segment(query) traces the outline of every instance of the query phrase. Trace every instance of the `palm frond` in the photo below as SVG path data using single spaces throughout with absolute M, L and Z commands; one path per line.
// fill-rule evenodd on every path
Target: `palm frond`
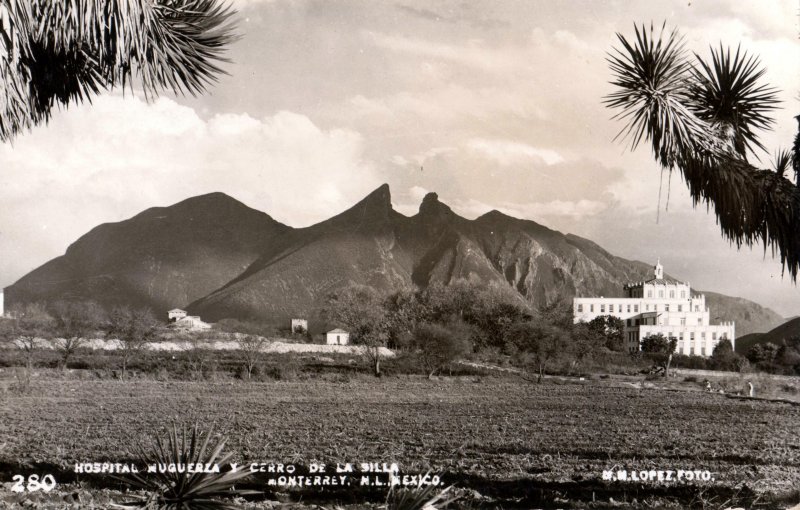
M 768 114 L 778 106 L 777 89 L 759 82 L 767 70 L 762 67 L 758 58 L 743 52 L 739 46 L 732 58 L 730 48 L 724 49 L 721 44 L 718 50 L 711 48 L 711 63 L 706 62 L 697 54 L 698 66 L 693 67 L 693 79 L 689 91 L 692 109 L 698 117 L 712 124 L 722 124 L 732 127 L 733 143 L 736 153 L 745 158 L 747 151 L 754 152 L 754 147 L 766 150 L 754 131 L 770 129 L 775 122 Z
M 792 167 L 794 171 L 794 175 L 796 184 L 800 187 L 800 115 L 795 117 L 798 123 L 798 131 L 795 138 L 792 148 Z
M 234 11 L 219 0 L 84 0 L 80 1 L 26 0 L 4 0 L 0 6 L 0 139 L 8 140 L 23 129 L 48 120 L 53 107 L 88 100 L 100 91 L 120 87 L 124 89 L 140 86 L 149 100 L 165 89 L 178 94 L 198 94 L 206 90 L 223 71 L 219 63 L 227 61 L 223 56 L 224 48 L 236 38 L 232 18 Z
M 633 151 L 644 138 L 651 142 L 653 154 L 662 165 L 672 168 L 678 155 L 710 145 L 710 141 L 705 140 L 709 125 L 700 119 L 686 106 L 689 100 L 686 82 L 693 72 L 684 47 L 683 39 L 676 30 L 666 34 L 664 24 L 658 34 L 651 23 L 650 28 L 635 26 L 636 40 L 630 43 L 622 34 L 616 34 L 624 50 L 615 49 L 615 53 L 608 55 L 607 60 L 614 75 L 612 83 L 620 89 L 605 98 L 605 104 L 610 108 L 622 110 L 613 118 L 623 120 L 627 123 L 616 137 L 630 140 L 630 146 Z
M 792 153 L 787 149 L 779 149 L 776 153 L 773 160 L 773 169 L 775 173 L 782 177 L 786 177 L 786 172 L 791 168 L 792 162 Z
M 800 264 L 800 189 L 784 176 L 789 157 L 782 154 L 776 160 L 780 173 L 756 168 L 747 162 L 746 151 L 762 147 L 754 131 L 771 128 L 773 121 L 766 114 L 776 107 L 775 89 L 758 83 L 765 73 L 758 60 L 738 50 L 732 58 L 729 51 L 713 51 L 710 65 L 699 59 L 699 70 L 686 62 L 680 40 L 675 31 L 665 36 L 663 26 L 657 41 L 651 24 L 650 34 L 636 28 L 636 41 L 630 44 L 623 35 L 617 34 L 623 48 L 608 58 L 613 77 L 612 83 L 620 88 L 605 99 L 607 107 L 623 110 L 613 117 L 628 122 L 621 133 L 632 137 L 631 149 L 635 149 L 642 137 L 651 142 L 655 159 L 662 167 L 679 169 L 687 183 L 695 205 L 703 204 L 713 209 L 723 236 L 740 246 L 760 242 L 775 255 L 779 255 L 782 266 L 795 282 Z M 800 169 L 800 132 L 793 148 L 792 164 L 797 173 Z

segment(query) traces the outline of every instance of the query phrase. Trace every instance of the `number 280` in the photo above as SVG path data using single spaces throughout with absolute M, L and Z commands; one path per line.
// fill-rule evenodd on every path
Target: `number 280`
M 49 492 L 57 485 L 53 475 L 47 474 L 40 478 L 39 475 L 34 474 L 27 477 L 27 485 L 25 482 L 25 477 L 21 475 L 14 475 L 12 479 L 14 483 L 11 490 L 19 493 L 27 491 L 28 492 L 35 492 L 41 490 L 45 492 Z

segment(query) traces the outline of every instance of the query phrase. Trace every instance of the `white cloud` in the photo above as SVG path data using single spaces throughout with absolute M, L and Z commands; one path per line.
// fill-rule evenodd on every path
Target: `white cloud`
M 527 144 L 515 141 L 503 140 L 472 139 L 466 142 L 466 146 L 472 150 L 478 152 L 502 165 L 516 164 L 534 159 L 543 161 L 547 166 L 563 162 L 564 158 L 554 150 L 536 148 Z
M 215 115 L 205 122 L 192 109 L 163 98 L 150 105 L 136 98 L 100 96 L 93 103 L 57 114 L 48 127 L 38 127 L 10 144 L 0 145 L 0 198 L 6 210 L 15 213 L 0 215 L 0 253 L 24 255 L 0 260 L 0 277 L 13 280 L 34 267 L 29 254 L 42 258 L 37 263 L 62 253 L 68 244 L 102 221 L 120 221 L 152 206 L 169 204 L 196 195 L 220 190 L 292 226 L 307 225 L 343 211 L 381 183 L 370 165 L 362 160 L 363 141 L 361 135 L 351 130 L 321 129 L 303 115 L 285 111 L 260 119 L 234 114 Z M 48 231 L 46 235 L 31 235 L 30 228 Z

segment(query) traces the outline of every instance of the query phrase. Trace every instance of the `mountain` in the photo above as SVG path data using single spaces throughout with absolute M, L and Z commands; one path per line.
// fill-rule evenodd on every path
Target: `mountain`
M 792 337 L 800 337 L 800 318 L 795 318 L 784 322 L 778 326 L 765 333 L 759 333 L 745 336 L 741 340 L 737 339 L 735 345 L 735 351 L 744 355 L 753 345 L 767 343 L 772 343 L 779 346 L 786 340 Z
M 389 186 L 384 184 L 351 208 L 334 217 L 306 228 L 289 228 L 221 193 L 192 198 L 170 207 L 151 209 L 123 222 L 98 227 L 74 243 L 64 255 L 35 270 L 8 289 L 8 300 L 95 299 L 105 304 L 120 302 L 149 305 L 160 312 L 179 305 L 211 322 L 228 317 L 284 322 L 291 317 L 305 317 L 314 320 L 329 294 L 352 282 L 389 292 L 414 285 L 424 287 L 434 283 L 449 284 L 460 278 L 476 279 L 487 284 L 494 282 L 515 290 L 521 298 L 534 304 L 578 295 L 620 297 L 626 283 L 649 279 L 653 273 L 651 265 L 614 256 L 592 241 L 493 211 L 471 220 L 458 216 L 432 192 L 425 196 L 416 215 L 406 216 L 393 210 Z M 737 335 L 769 330 L 782 321 L 777 314 L 750 301 L 707 292 L 707 299 L 717 320 L 736 320 Z
M 257 317 L 283 321 L 292 316 L 315 317 L 329 293 L 350 283 L 370 285 L 388 293 L 412 285 L 424 287 L 433 283 L 448 284 L 459 278 L 475 278 L 486 283 L 495 282 L 510 286 L 526 299 L 535 303 L 580 295 L 622 296 L 625 283 L 651 278 L 651 265 L 614 256 L 592 241 L 572 235 L 565 235 L 532 221 L 517 219 L 494 210 L 472 221 L 456 214 L 432 192 L 425 196 L 416 215 L 407 217 L 392 209 L 389 185 L 383 185 L 349 210 L 311 227 L 292 230 L 274 243 L 241 275 L 218 290 L 191 304 L 188 311 L 213 320 L 229 317 Z M 724 320 L 737 320 L 737 332 L 766 331 L 782 320 L 777 314 L 750 301 L 711 293 L 708 303 L 718 306 Z
M 127 220 L 98 226 L 69 246 L 64 255 L 50 261 L 25 276 L 4 291 L 9 304 L 17 302 L 68 300 L 94 300 L 104 305 L 127 304 L 139 307 L 147 306 L 158 312 L 177 307 L 182 307 L 222 286 L 245 270 L 269 245 L 275 237 L 292 229 L 222 193 L 213 193 L 188 199 L 169 207 L 151 208 Z

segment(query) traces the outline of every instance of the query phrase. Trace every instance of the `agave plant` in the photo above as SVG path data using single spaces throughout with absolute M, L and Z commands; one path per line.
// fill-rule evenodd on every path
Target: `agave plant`
M 450 493 L 452 486 L 439 490 L 437 486 L 433 485 L 426 485 L 428 486 L 411 489 L 404 489 L 396 490 L 392 486 L 387 497 L 387 510 L 438 510 L 444 508 L 459 498 Z
M 175 472 L 157 470 L 153 473 L 135 473 L 119 479 L 134 488 L 145 491 L 145 495 L 136 498 L 116 508 L 145 508 L 149 510 L 215 510 L 236 509 L 240 506 L 230 501 L 230 497 L 259 494 L 258 491 L 233 489 L 235 484 L 250 476 L 249 471 L 222 471 L 222 467 L 232 459 L 233 453 L 223 453 L 225 439 L 220 440 L 213 449 L 209 445 L 213 430 L 200 432 L 196 423 L 188 436 L 185 427 L 179 432 L 174 424 L 165 442 L 161 437 L 157 437 L 153 446 L 149 451 L 142 447 L 138 447 L 138 454 L 147 465 L 215 465 L 220 466 L 220 472 Z
M 645 26 L 635 28 L 635 39 L 630 41 L 624 35 L 616 34 L 622 46 L 609 55 L 608 59 L 617 89 L 604 100 L 608 107 L 619 111 L 614 118 L 627 122 L 618 136 L 630 139 L 632 151 L 643 139 L 650 142 L 654 158 L 664 169 L 681 171 L 695 204 L 704 203 L 715 211 L 723 236 L 739 245 L 760 242 L 780 256 L 782 266 L 796 282 L 800 262 L 800 189 L 780 172 L 757 168 L 749 163 L 747 155 L 764 148 L 758 138 L 757 131 L 771 128 L 773 121 L 768 115 L 778 104 L 776 89 L 760 82 L 766 72 L 756 57 L 748 55 L 739 48 L 733 54 L 722 47 L 711 50 L 711 62 L 706 62 L 697 54 L 691 59 L 677 30 L 666 32 L 664 23 L 658 32 L 651 23 L 649 31 Z M 794 149 L 792 163 L 800 161 L 799 146 Z
M 0 5 L 0 140 L 8 140 L 21 131 L 48 119 L 53 107 L 91 99 L 94 94 L 117 87 L 128 88 L 135 85 L 142 88 L 146 97 L 154 97 L 162 88 L 193 95 L 203 91 L 222 71 L 219 66 L 224 48 L 235 38 L 231 17 L 234 11 L 217 0 L 83 0 L 79 2 L 59 0 L 1 0 Z

